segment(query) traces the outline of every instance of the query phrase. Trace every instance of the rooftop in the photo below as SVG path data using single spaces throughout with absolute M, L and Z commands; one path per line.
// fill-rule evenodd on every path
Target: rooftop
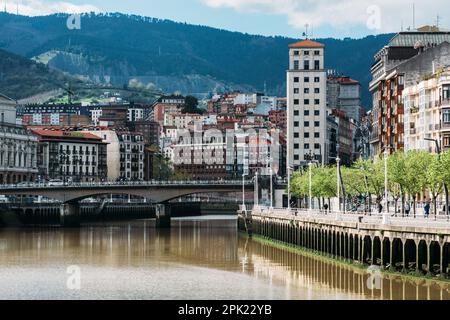
M 289 48 L 324 48 L 325 46 L 324 44 L 317 42 L 309 40 L 303 40 L 296 43 L 289 45 Z
M 102 142 L 102 138 L 90 133 L 84 132 L 78 132 L 58 130 L 47 128 L 42 127 L 38 128 L 34 127 L 35 128 L 30 128 L 32 132 L 44 138 L 65 139 L 89 141 L 89 140 L 97 142 Z
M 423 46 L 432 45 L 432 44 L 437 45 L 443 42 L 450 42 L 450 32 L 442 32 L 444 31 L 432 32 L 408 31 L 406 32 L 401 32 L 395 35 L 390 41 L 388 45 L 390 47 L 414 47 L 419 44 L 422 44 Z

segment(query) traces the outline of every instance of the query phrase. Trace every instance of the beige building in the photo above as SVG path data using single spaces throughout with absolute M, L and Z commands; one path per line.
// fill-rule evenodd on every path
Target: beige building
M 287 149 L 288 165 L 294 169 L 306 165 L 311 160 L 328 163 L 328 159 L 326 147 L 327 110 L 326 101 L 326 92 L 327 76 L 324 67 L 324 45 L 320 43 L 309 40 L 305 40 L 293 44 L 289 46 L 289 69 L 287 72 L 287 97 L 288 109 L 287 113 L 288 125 L 288 147 Z
M 434 142 L 425 139 L 431 139 L 439 141 L 440 147 L 444 150 L 450 149 L 450 68 L 446 68 L 442 68 L 427 79 L 422 80 L 418 84 L 407 86 L 403 91 L 403 98 L 405 109 L 404 121 L 405 125 L 405 151 L 414 150 L 423 150 L 431 152 L 437 152 Z

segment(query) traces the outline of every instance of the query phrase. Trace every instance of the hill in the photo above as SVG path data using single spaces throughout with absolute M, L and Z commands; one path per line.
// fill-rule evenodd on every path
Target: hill
M 285 95 L 285 71 L 287 67 L 287 45 L 297 40 L 283 37 L 267 37 L 227 31 L 208 27 L 117 13 L 109 14 L 86 14 L 81 17 L 81 30 L 69 30 L 66 25 L 67 14 L 33 17 L 19 16 L 0 13 L 0 48 L 46 63 L 51 67 L 87 77 L 93 81 L 121 86 L 134 79 L 145 84 L 152 84 L 168 92 L 179 91 L 183 93 L 207 96 L 213 93 L 228 90 L 243 90 L 252 89 L 262 91 L 266 84 L 268 94 Z M 369 106 L 370 100 L 367 89 L 370 78 L 370 68 L 374 55 L 393 35 L 380 35 L 357 39 L 315 39 L 326 44 L 326 66 L 361 81 L 364 90 L 364 103 Z

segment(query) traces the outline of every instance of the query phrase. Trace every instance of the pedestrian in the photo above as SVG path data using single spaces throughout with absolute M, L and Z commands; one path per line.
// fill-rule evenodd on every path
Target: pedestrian
M 430 206 L 430 202 L 431 201 L 427 200 L 425 206 L 424 205 L 425 217 L 427 218 L 429 217 L 431 205 Z
M 328 204 L 325 204 L 324 206 L 325 214 L 329 213 L 328 212 L 329 207 Z
M 409 216 L 411 209 L 409 202 L 410 201 L 406 202 L 405 207 L 405 212 L 406 216 Z
M 383 204 L 382 206 L 381 202 L 382 201 L 378 202 L 378 212 L 380 215 L 383 211 Z

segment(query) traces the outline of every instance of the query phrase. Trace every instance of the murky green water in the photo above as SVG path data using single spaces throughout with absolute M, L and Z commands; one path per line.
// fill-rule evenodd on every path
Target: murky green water
M 397 277 L 371 278 L 367 272 L 333 262 L 305 256 L 240 236 L 236 230 L 236 219 L 224 217 L 208 217 L 174 220 L 172 230 L 154 230 L 152 221 L 145 221 L 89 226 L 74 230 L 53 229 L 47 230 L 40 229 L 0 230 L 0 299 L 381 299 L 450 299 L 450 287 L 445 284 L 405 279 Z

